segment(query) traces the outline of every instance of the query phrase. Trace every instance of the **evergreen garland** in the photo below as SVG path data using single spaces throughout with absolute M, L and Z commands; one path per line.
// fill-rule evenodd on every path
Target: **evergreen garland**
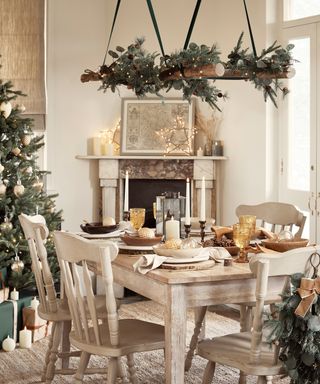
M 109 49 L 108 53 L 114 60 L 110 66 L 103 65 L 98 73 L 88 70 L 81 81 L 89 81 L 84 77 L 88 76 L 88 80 L 101 80 L 102 84 L 99 89 L 105 91 L 109 89 L 114 93 L 120 85 L 124 85 L 133 90 L 138 98 L 143 97 L 149 93 L 162 97 L 160 90 L 167 92 L 171 89 L 179 90 L 183 93 L 183 98 L 190 101 L 191 97 L 195 96 L 208 103 L 210 107 L 219 109 L 217 103 L 219 98 L 226 98 L 226 94 L 215 86 L 215 79 L 202 77 L 196 78 L 186 78 L 183 74 L 185 68 L 200 67 L 205 65 L 222 63 L 220 53 L 215 45 L 211 47 L 190 43 L 187 49 L 178 51 L 170 55 L 160 56 L 158 52 L 149 53 L 143 49 L 144 38 L 139 38 L 126 49 L 119 46 L 113 51 Z M 244 77 L 253 83 L 256 89 L 263 92 L 265 102 L 269 97 L 277 108 L 276 98 L 279 90 L 284 96 L 288 93 L 288 89 L 282 86 L 276 76 L 288 71 L 294 62 L 291 52 L 294 46 L 290 43 L 285 49 L 275 43 L 268 48 L 263 50 L 257 58 L 246 49 L 242 49 L 243 37 L 242 32 L 236 45 L 228 56 L 228 61 L 223 64 L 230 77 Z M 174 71 L 179 70 L 181 75 L 178 79 L 168 80 L 160 74 L 170 69 Z M 155 63 L 158 58 L 160 63 Z M 264 78 L 263 74 L 269 75 Z
M 297 291 L 300 286 L 303 274 L 293 274 L 291 278 L 292 291 L 284 294 L 282 302 L 277 305 L 279 312 L 277 318 L 271 318 L 265 323 L 265 327 L 268 334 L 268 342 L 279 344 L 280 348 L 279 358 L 283 363 L 285 368 L 291 380 L 290 383 L 295 384 L 320 384 L 320 300 L 318 296 L 310 311 L 303 317 L 299 317 L 294 313 L 301 300 L 301 298 Z

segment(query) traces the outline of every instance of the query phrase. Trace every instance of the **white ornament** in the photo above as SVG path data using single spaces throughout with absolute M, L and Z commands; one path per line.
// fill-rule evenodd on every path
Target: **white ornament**
M 7 118 L 10 116 L 12 110 L 12 106 L 10 102 L 3 101 L 0 105 L 0 113 L 1 111 L 3 115 L 6 119 Z
M 24 135 L 21 139 L 22 144 L 25 146 L 29 145 L 31 141 L 31 135 L 25 134 L 27 135 Z
M 33 183 L 33 187 L 38 191 L 40 192 L 42 190 L 43 186 L 43 182 L 40 181 L 38 177 L 37 177 L 35 182 Z
M 4 166 L 0 163 L 0 172 L 1 174 L 4 169 Z
M 30 174 L 32 174 L 33 170 L 31 166 L 25 168 L 25 173 Z
M 13 339 L 9 337 L 9 334 L 6 339 L 2 342 L 2 349 L 6 352 L 12 352 L 15 348 L 16 344 L 14 340 Z
M 4 219 L 4 222 L 1 223 L 0 226 L 1 231 L 5 233 L 9 232 L 13 229 L 13 225 L 12 224 L 6 216 Z
M 6 191 L 6 186 L 1 180 L 0 185 L 0 196 L 5 195 Z
M 17 184 L 14 188 L 14 194 L 18 197 L 24 194 L 25 187 L 22 185 L 20 179 L 19 181 L 18 179 Z
M 26 108 L 23 104 L 19 105 L 17 107 L 20 111 L 21 113 L 25 112 Z
M 11 152 L 15 155 L 18 156 L 19 155 L 21 151 L 20 148 L 16 147 L 14 148 L 13 148 Z

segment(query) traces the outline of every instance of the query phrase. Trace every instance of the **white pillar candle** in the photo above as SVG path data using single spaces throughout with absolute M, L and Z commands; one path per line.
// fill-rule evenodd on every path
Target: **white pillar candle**
M 108 156 L 113 156 L 113 150 L 114 152 L 113 143 L 106 143 L 105 146 L 105 155 Z
M 203 156 L 204 154 L 204 152 L 202 148 L 200 146 L 197 151 L 197 156 Z
M 35 296 L 31 301 L 31 308 L 35 310 L 36 311 L 39 305 L 39 301 Z
M 205 178 L 203 175 L 202 179 L 201 190 L 200 209 L 200 221 L 206 221 L 206 215 L 205 192 Z
M 19 332 L 19 344 L 20 348 L 31 348 L 32 344 L 32 332 L 25 327 L 24 328 L 24 329 Z
M 19 293 L 16 289 L 15 287 L 12 292 L 11 290 L 10 297 L 10 299 L 13 300 L 19 300 Z
M 15 340 L 11 338 L 10 339 L 9 334 L 6 339 L 2 341 L 2 349 L 7 352 L 10 352 L 14 350 L 16 345 Z
M 180 237 L 179 225 L 179 221 L 175 220 L 174 221 L 174 217 L 171 217 L 171 220 L 166 221 L 166 240 L 175 239 L 179 239 Z
M 187 178 L 186 187 L 186 201 L 185 218 L 185 225 L 190 225 L 190 191 L 190 183 L 189 178 Z
M 125 182 L 124 199 L 124 211 L 127 212 L 129 211 L 129 182 L 128 171 L 126 171 L 125 178 Z
M 99 136 L 95 136 L 97 137 L 93 137 L 92 141 L 93 145 L 93 155 L 98 156 L 102 155 L 101 154 L 101 137 Z

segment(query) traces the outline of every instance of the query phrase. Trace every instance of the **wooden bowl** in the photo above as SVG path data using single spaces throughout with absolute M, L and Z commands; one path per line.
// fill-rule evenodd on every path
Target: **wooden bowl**
M 162 239 L 162 235 L 160 236 L 156 236 L 152 238 L 144 238 L 142 237 L 129 235 L 125 234 L 126 235 L 120 236 L 120 238 L 125 244 L 133 246 L 152 246 L 159 243 Z
M 285 252 L 290 250 L 293 249 L 307 246 L 307 245 L 309 241 L 308 239 L 302 239 L 290 241 L 276 241 L 269 239 L 265 240 L 262 240 L 262 245 L 267 248 L 279 252 Z
M 111 232 L 116 230 L 119 226 L 117 225 L 103 226 L 102 223 L 88 223 L 84 224 L 81 224 L 80 226 L 83 231 L 90 234 L 102 234 Z
M 239 252 L 240 248 L 237 246 L 231 246 L 227 247 L 223 247 L 230 253 L 231 256 L 237 256 Z
M 153 250 L 157 255 L 162 256 L 177 258 L 190 258 L 197 257 L 203 249 L 201 245 L 195 248 L 174 249 L 170 249 L 166 248 L 164 244 L 159 244 L 154 246 L 153 245 Z

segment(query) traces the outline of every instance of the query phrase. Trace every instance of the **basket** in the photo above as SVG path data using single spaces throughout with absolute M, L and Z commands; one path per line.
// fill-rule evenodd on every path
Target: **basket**
M 262 245 L 267 248 L 278 252 L 284 252 L 297 248 L 306 247 L 309 241 L 308 239 L 302 239 L 290 241 L 276 241 L 269 239 L 262 241 Z

